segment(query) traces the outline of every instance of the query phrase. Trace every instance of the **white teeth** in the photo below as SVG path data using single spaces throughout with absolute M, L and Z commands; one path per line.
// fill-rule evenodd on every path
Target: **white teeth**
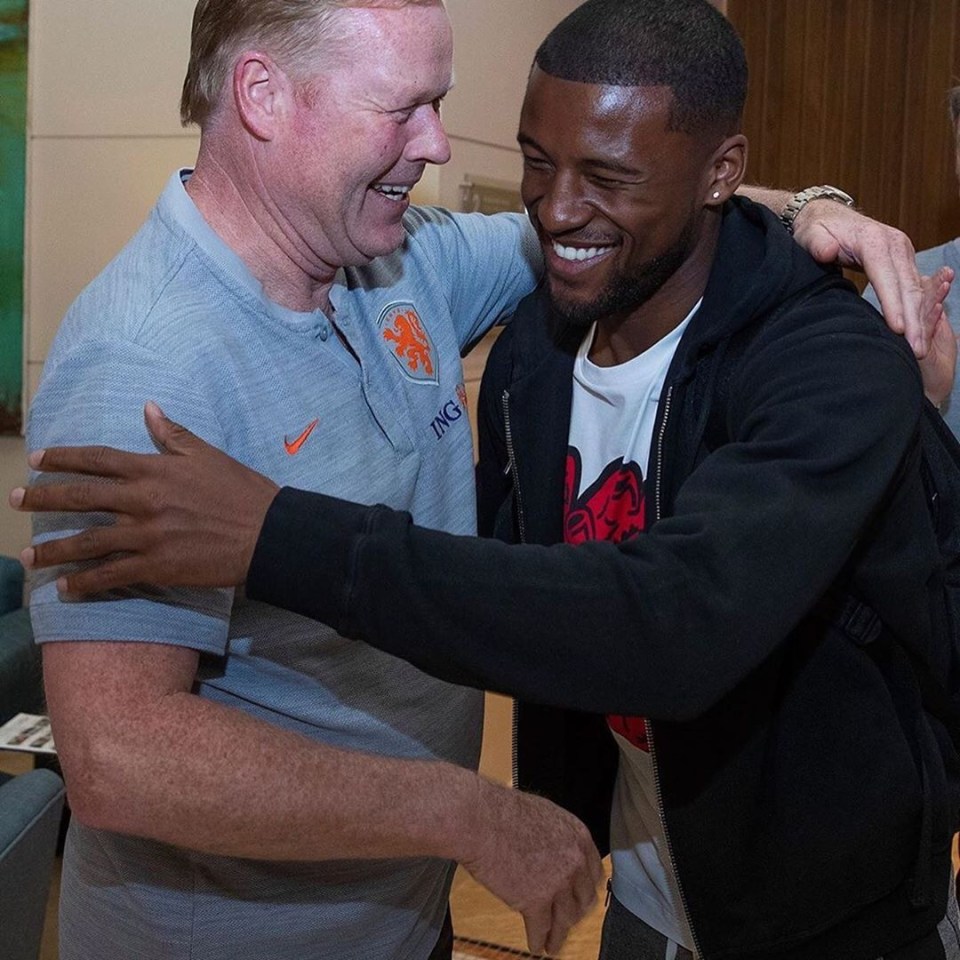
M 395 185 L 377 184 L 373 186 L 375 190 L 385 196 L 395 200 L 402 200 L 408 196 L 412 188 L 408 185 Z
M 564 246 L 554 241 L 553 246 L 554 252 L 561 258 L 568 261 L 583 261 L 594 258 L 607 251 L 610 247 L 601 247 L 581 248 Z

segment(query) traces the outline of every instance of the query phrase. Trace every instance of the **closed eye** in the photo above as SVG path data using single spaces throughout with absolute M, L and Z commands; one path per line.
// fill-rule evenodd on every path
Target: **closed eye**
M 630 181 L 625 180 L 618 178 L 605 176 L 598 174 L 593 174 L 590 178 L 593 182 L 602 187 L 607 188 L 629 187 L 635 185 Z
M 416 104 L 396 110 L 391 111 L 391 115 L 395 121 L 402 124 L 407 122 L 423 107 L 428 106 L 433 112 L 439 116 L 443 99 L 443 97 L 438 97 L 430 101 Z
M 548 169 L 550 165 L 548 161 L 539 157 L 535 157 L 524 154 L 523 159 L 524 166 L 530 169 L 537 170 L 544 170 Z

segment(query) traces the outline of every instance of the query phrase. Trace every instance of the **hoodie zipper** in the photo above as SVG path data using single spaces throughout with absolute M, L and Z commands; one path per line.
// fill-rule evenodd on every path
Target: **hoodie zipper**
M 504 390 L 501 397 L 508 462 L 508 470 L 512 473 L 519 531 L 521 543 L 526 543 L 526 532 L 519 481 L 509 408 L 510 394 L 508 390 Z M 518 727 L 519 721 L 517 700 L 513 699 L 512 705 L 511 758 L 511 781 L 514 789 L 519 789 L 518 752 Z
M 504 390 L 501 399 L 504 420 L 505 436 L 509 468 L 512 473 L 517 510 L 517 517 L 521 543 L 527 543 L 522 498 L 520 488 L 509 408 L 510 394 L 508 390 Z
M 666 822 L 661 783 L 655 743 L 654 724 L 647 718 L 647 737 L 651 757 L 658 814 L 666 843 L 666 849 L 671 868 L 676 881 L 680 902 L 693 942 L 695 957 L 699 958 L 703 956 L 692 920 Z M 667 425 L 671 410 L 673 394 L 673 385 L 669 385 L 663 403 L 663 414 L 657 436 L 654 481 L 654 522 L 660 521 L 662 514 L 662 498 L 661 493 L 664 458 L 664 444 Z

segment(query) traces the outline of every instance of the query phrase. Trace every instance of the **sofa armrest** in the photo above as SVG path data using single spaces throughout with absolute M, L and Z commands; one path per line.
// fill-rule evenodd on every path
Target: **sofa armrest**
M 17 560 L 0 554 L 0 614 L 5 614 L 20 608 L 23 603 L 24 581 L 24 569 Z
M 0 725 L 20 712 L 36 714 L 44 713 L 44 704 L 41 651 L 34 641 L 28 609 L 22 608 L 0 616 Z

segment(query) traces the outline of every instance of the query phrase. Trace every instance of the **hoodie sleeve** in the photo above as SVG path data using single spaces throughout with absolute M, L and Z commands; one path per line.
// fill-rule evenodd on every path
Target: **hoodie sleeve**
M 413 526 L 409 516 L 380 507 L 364 508 L 320 496 L 283 491 L 268 517 L 248 583 L 249 595 L 325 621 L 347 636 L 362 639 L 448 681 L 490 689 L 533 702 L 594 712 L 643 714 L 655 719 L 690 720 L 705 712 L 775 651 L 836 578 L 879 513 L 895 498 L 914 439 L 923 396 L 918 374 L 909 352 L 863 310 L 844 320 L 812 306 L 798 309 L 785 330 L 749 348 L 729 395 L 730 442 L 705 457 L 680 488 L 673 513 L 643 535 L 621 544 L 521 545 L 449 535 Z M 288 569 L 286 578 L 270 575 L 271 566 Z

